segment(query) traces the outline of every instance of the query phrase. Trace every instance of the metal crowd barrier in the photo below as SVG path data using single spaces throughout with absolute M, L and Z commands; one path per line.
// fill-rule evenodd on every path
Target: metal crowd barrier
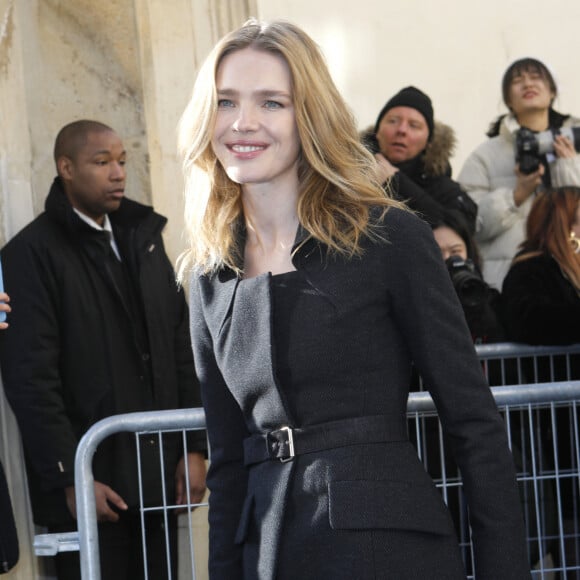
M 492 387 L 492 392 L 505 421 L 510 444 L 514 457 L 526 527 L 529 559 L 533 578 L 545 580 L 566 579 L 580 579 L 580 524 L 579 520 L 580 452 L 578 415 L 580 402 L 580 381 L 559 382 Z M 408 413 L 409 433 L 426 470 L 430 473 L 451 511 L 469 578 L 476 580 L 473 570 L 473 557 L 467 508 L 459 472 L 451 457 L 446 452 L 446 443 L 432 399 L 427 392 L 415 392 L 409 398 Z
M 476 347 L 485 373 L 494 372 L 496 380 L 514 383 L 510 386 L 496 386 L 491 389 L 504 417 L 511 447 L 515 457 L 528 537 L 528 550 L 534 579 L 551 580 L 570 578 L 580 579 L 580 525 L 578 518 L 580 475 L 580 452 L 578 418 L 578 406 L 580 402 L 580 381 L 571 379 L 576 377 L 574 355 L 580 353 L 580 344 L 569 347 L 529 347 L 524 345 L 502 344 Z M 85 434 L 78 447 L 75 465 L 75 485 L 77 498 L 78 533 L 36 536 L 35 547 L 37 555 L 53 555 L 59 551 L 80 549 L 82 580 L 101 580 L 93 487 L 92 458 L 99 444 L 108 437 L 118 432 L 134 432 L 137 442 L 144 433 L 162 438 L 164 433 L 181 431 L 186 446 L 186 431 L 205 428 L 203 409 L 191 409 L 112 416 L 97 423 Z M 419 457 L 441 491 L 454 519 L 469 578 L 476 579 L 473 573 L 469 521 L 458 470 L 445 450 L 446 444 L 431 397 L 427 392 L 412 392 L 409 398 L 408 417 L 410 438 L 416 446 Z M 159 510 L 166 518 L 169 511 L 183 506 L 164 505 L 153 508 L 141 508 L 142 527 L 147 510 Z M 192 530 L 189 530 L 189 556 L 192 573 L 186 578 L 195 580 Z M 189 504 L 190 508 L 208 504 Z M 535 384 L 525 383 L 530 377 Z
M 580 344 L 565 346 L 536 346 L 514 343 L 497 343 L 495 344 L 476 345 L 476 350 L 482 365 L 484 373 L 491 386 L 548 382 L 565 381 L 580 379 Z
M 143 435 L 159 437 L 160 461 L 160 472 L 163 473 L 163 452 L 162 437 L 169 433 L 181 432 L 184 452 L 187 452 L 187 431 L 205 429 L 205 417 L 202 408 L 134 413 L 112 416 L 96 423 L 87 431 L 79 443 L 75 459 L 75 486 L 78 532 L 58 534 L 41 534 L 36 536 L 34 542 L 35 553 L 40 556 L 52 556 L 61 551 L 80 551 L 81 580 L 101 580 L 95 498 L 93 493 L 94 483 L 92 468 L 92 460 L 99 444 L 111 435 L 123 432 L 134 433 L 138 450 L 141 444 L 140 439 Z M 166 532 L 169 511 L 186 509 L 190 511 L 198 507 L 207 507 L 207 503 L 192 503 L 188 495 L 186 505 L 170 505 L 164 502 L 161 506 L 145 507 L 140 508 L 143 553 L 146 560 L 146 537 L 145 514 L 157 511 L 163 514 Z M 190 579 L 196 580 L 192 527 L 188 526 L 189 561 Z M 166 560 L 168 564 L 168 579 L 175 580 L 169 565 L 170 559 L 168 533 L 165 537 Z M 138 460 L 139 494 L 143 505 L 143 492 L 141 473 L 141 466 Z M 160 477 L 165 498 L 165 477 Z M 145 561 L 145 580 L 158 580 L 149 578 Z M 189 494 L 189 483 L 186 479 L 186 489 Z

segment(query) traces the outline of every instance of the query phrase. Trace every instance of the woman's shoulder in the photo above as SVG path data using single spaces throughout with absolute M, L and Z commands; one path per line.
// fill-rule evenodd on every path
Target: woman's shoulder
M 379 240 L 379 246 L 386 248 L 408 248 L 411 250 L 418 248 L 425 239 L 433 241 L 433 235 L 431 227 L 411 210 L 397 207 L 391 207 L 386 211 L 378 207 L 371 219 L 371 227 L 372 237 Z
M 388 207 L 385 211 L 385 208 L 375 206 L 371 208 L 370 215 L 371 224 L 376 227 L 388 229 L 395 231 L 410 229 L 425 229 L 430 230 L 429 226 L 410 209 L 398 207 Z
M 548 254 L 543 253 L 518 260 L 511 265 L 506 277 L 504 284 L 504 288 L 512 283 L 521 281 L 525 282 L 532 277 L 552 276 L 555 272 L 559 272 L 559 267 L 555 259 Z

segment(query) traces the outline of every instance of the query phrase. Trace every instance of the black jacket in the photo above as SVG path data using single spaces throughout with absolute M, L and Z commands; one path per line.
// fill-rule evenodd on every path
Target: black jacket
M 413 361 L 429 386 L 462 473 L 471 515 L 478 580 L 529 579 L 523 529 L 513 462 L 507 446 L 505 428 L 485 382 L 458 300 L 429 227 L 410 213 L 392 208 L 378 227 L 381 241 L 366 240 L 363 258 L 342 259 L 327 256 L 324 248 L 303 232 L 297 238 L 292 262 L 306 280 L 305 300 L 312 307 L 307 317 L 299 306 L 293 313 L 291 325 L 282 331 L 301 338 L 290 342 L 289 384 L 279 385 L 272 317 L 272 276 L 266 274 L 243 280 L 227 269 L 213 276 L 194 276 L 191 291 L 192 340 L 205 409 L 212 460 L 207 480 L 210 491 L 210 580 L 288 580 L 416 578 L 465 579 L 452 522 L 441 496 L 422 467 L 406 434 L 406 407 Z M 285 464 L 275 459 L 244 467 L 244 439 L 285 426 L 302 427 L 359 417 L 363 423 L 382 414 L 388 426 L 405 434 L 389 442 L 352 444 L 302 455 Z M 291 392 L 293 405 L 288 405 L 287 392 Z
M 19 557 L 19 548 L 18 537 L 14 519 L 9 490 L 2 463 L 0 461 L 0 575 L 8 572 L 17 564 Z
M 580 294 L 563 274 L 556 260 L 548 255 L 541 255 L 513 264 L 504 281 L 502 291 L 505 321 L 509 340 L 536 345 L 562 345 L 580 343 Z
M 477 205 L 451 176 L 450 160 L 456 141 L 453 129 L 442 123 L 436 122 L 432 138 L 425 151 L 415 158 L 395 166 L 399 169 L 390 183 L 390 190 L 395 198 L 404 201 L 428 223 L 434 227 L 441 221 L 445 210 L 457 210 L 463 215 L 472 233 L 475 231 L 475 223 L 477 215 Z M 374 152 L 378 151 L 378 144 L 370 128 L 361 138 Z
M 135 291 L 129 299 L 120 290 L 110 266 L 110 244 L 107 234 L 90 227 L 73 210 L 57 177 L 46 200 L 45 211 L 18 234 L 2 250 L 5 286 L 11 298 L 10 327 L 0 335 L 3 384 L 21 430 L 29 472 L 29 484 L 36 523 L 50 525 L 68 521 L 69 515 L 64 502 L 63 488 L 73 484 L 74 455 L 80 437 L 96 421 L 118 413 L 199 406 L 198 386 L 194 371 L 187 306 L 164 248 L 161 232 L 167 221 L 150 208 L 124 198 L 118 210 L 108 216 Z M 97 450 L 93 467 L 96 480 L 109 484 L 131 507 L 138 503 L 134 436 L 120 435 L 107 439 Z M 160 482 L 157 476 L 159 449 L 153 437 L 143 447 L 146 502 L 160 502 Z M 175 466 L 182 452 L 178 442 L 165 438 L 166 475 L 172 491 Z

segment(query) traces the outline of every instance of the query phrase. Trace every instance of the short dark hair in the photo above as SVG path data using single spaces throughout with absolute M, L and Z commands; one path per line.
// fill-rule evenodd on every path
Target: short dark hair
M 515 61 L 510 65 L 504 74 L 502 81 L 502 96 L 505 104 L 509 109 L 509 92 L 513 78 L 525 72 L 539 74 L 547 83 L 555 98 L 558 93 L 557 87 L 554 79 L 549 69 L 540 61 L 533 58 L 527 57 Z
M 64 156 L 69 158 L 74 159 L 79 149 L 85 145 L 89 134 L 95 132 L 107 132 L 105 131 L 115 132 L 112 128 L 101 122 L 92 120 L 78 120 L 65 125 L 59 132 L 56 138 L 54 148 L 54 159 L 56 164 L 59 158 Z

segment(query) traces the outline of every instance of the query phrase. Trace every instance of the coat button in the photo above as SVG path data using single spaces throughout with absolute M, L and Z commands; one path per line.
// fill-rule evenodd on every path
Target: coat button
M 151 358 L 150 357 L 149 353 L 143 353 L 142 355 L 142 359 L 143 361 L 147 361 Z

